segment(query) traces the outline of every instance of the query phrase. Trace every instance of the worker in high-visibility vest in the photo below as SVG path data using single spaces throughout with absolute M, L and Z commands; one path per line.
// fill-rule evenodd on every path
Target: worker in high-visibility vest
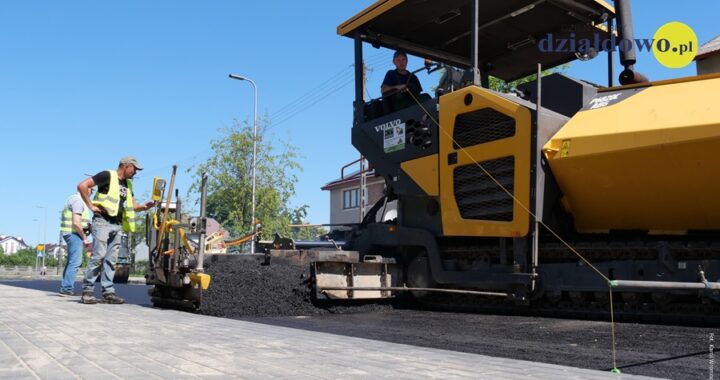
M 74 289 L 74 285 L 77 272 L 82 263 L 82 255 L 83 247 L 90 248 L 90 241 L 88 236 L 91 220 L 91 213 L 89 208 L 85 204 L 80 194 L 76 192 L 67 199 L 61 217 L 60 231 L 67 246 L 68 253 L 59 292 L 59 296 L 76 296 Z M 93 188 L 88 188 L 88 197 L 92 194 Z
M 85 203 L 93 212 L 92 230 L 93 242 L 92 255 L 88 264 L 83 285 L 83 291 L 81 302 L 87 304 L 94 304 L 98 302 L 94 295 L 94 286 L 99 274 L 104 303 L 121 304 L 125 301 L 116 295 L 113 282 L 115 268 L 122 232 L 135 232 L 135 212 L 148 210 L 154 206 L 154 202 L 150 201 L 140 205 L 133 199 L 133 186 L 132 179 L 136 173 L 143 168 L 134 156 L 126 156 L 121 159 L 116 170 L 108 170 L 102 171 L 78 184 L 77 188 Z M 87 193 L 87 189 L 97 186 L 98 190 L 92 201 Z

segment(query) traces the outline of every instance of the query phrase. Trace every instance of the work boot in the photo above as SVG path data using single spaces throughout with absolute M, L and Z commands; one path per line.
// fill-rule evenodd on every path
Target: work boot
M 107 294 L 103 294 L 103 299 L 105 303 L 112 304 L 123 304 L 125 301 L 114 293 L 105 293 Z
M 93 292 L 86 292 L 85 290 L 82 294 L 81 299 L 81 303 L 86 304 L 96 304 L 98 301 L 94 296 Z

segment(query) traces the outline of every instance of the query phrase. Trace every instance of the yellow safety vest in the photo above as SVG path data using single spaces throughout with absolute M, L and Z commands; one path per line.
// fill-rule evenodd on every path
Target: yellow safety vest
M 120 205 L 119 181 L 117 172 L 113 170 L 108 170 L 111 176 L 109 184 L 109 188 L 107 193 L 96 192 L 93 204 L 100 206 L 105 210 L 108 216 L 116 216 L 118 213 Z M 123 231 L 128 232 L 135 232 L 136 229 L 134 205 L 132 191 L 133 187 L 132 180 L 126 178 L 127 188 L 127 193 L 122 221 Z
M 68 198 L 65 204 L 65 207 L 62 214 L 60 230 L 63 234 L 75 232 L 74 231 L 72 223 L 72 218 L 73 214 L 69 204 L 71 198 L 77 196 L 82 202 L 82 199 L 78 193 L 77 193 Z M 81 221 L 82 226 L 90 225 L 91 218 L 89 210 L 85 205 L 81 215 L 82 220 Z

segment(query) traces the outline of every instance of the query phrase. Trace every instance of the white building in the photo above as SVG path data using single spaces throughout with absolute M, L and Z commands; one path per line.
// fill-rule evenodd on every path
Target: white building
M 697 73 L 699 75 L 715 73 L 720 73 L 720 36 L 718 36 L 701 46 L 695 58 L 696 63 Z
M 21 237 L 8 236 L 4 235 L 0 235 L 0 247 L 4 253 L 8 255 L 13 254 L 20 250 L 28 248 L 28 246 Z

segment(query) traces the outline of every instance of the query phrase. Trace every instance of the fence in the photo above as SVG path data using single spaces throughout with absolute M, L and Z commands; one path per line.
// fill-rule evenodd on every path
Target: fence
M 16 273 L 20 274 L 31 273 L 35 271 L 35 267 L 33 266 L 22 266 L 4 265 L 0 265 L 0 272 L 11 273 Z M 49 273 L 51 268 L 47 268 L 47 270 Z M 55 266 L 51 269 L 55 270 Z
M 35 266 L 0 265 L 0 277 L 27 277 L 39 275 L 40 268 L 35 269 Z M 144 276 L 148 266 L 148 262 L 143 260 L 144 261 L 137 261 L 131 269 L 131 276 Z M 46 267 L 46 275 L 62 275 L 64 268 L 50 267 Z M 84 266 L 78 270 L 77 276 L 80 280 L 84 276 L 86 267 Z

